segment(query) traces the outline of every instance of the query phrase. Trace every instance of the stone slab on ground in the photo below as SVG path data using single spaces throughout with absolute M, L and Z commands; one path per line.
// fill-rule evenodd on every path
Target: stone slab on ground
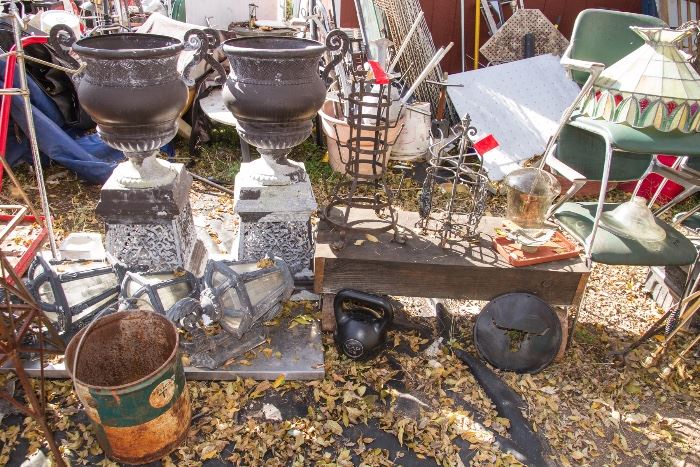
M 274 380 L 283 374 L 286 380 L 306 380 L 323 379 L 325 375 L 322 335 L 319 324 L 315 321 L 307 325 L 297 325 L 290 329 L 292 315 L 280 319 L 278 325 L 267 327 L 269 342 L 253 350 L 255 357 L 247 358 L 245 364 L 235 363 L 213 370 L 197 368 L 190 366 L 185 367 L 186 378 L 190 380 L 233 380 L 239 377 L 261 380 Z M 69 378 L 63 362 L 46 366 L 43 375 L 48 378 Z M 31 378 L 40 376 L 39 364 L 36 360 L 26 363 L 25 369 Z M 10 366 L 0 367 L 0 373 L 12 370 Z M 262 350 L 267 348 L 272 351 L 268 358 Z M 279 358 L 275 356 L 279 351 Z

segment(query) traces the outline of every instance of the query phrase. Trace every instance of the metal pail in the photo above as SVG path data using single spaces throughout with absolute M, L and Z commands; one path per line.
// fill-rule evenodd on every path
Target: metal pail
M 134 464 L 148 463 L 164 457 L 186 438 L 191 419 L 191 407 L 180 353 L 178 347 L 179 340 L 176 328 L 166 317 L 147 311 L 122 311 L 100 318 L 74 336 L 67 347 L 65 354 L 66 368 L 73 379 L 75 390 L 96 430 L 98 442 L 108 456 L 123 463 Z M 77 351 L 77 371 L 72 371 Z

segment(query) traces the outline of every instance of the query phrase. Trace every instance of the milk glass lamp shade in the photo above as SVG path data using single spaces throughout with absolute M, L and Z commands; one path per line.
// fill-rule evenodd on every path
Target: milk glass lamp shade
M 112 267 L 102 261 L 68 261 L 50 262 L 38 255 L 28 271 L 28 287 L 47 317 L 54 322 L 60 335 L 70 335 L 92 319 L 100 311 L 117 303 L 119 288 L 118 278 Z
M 200 300 L 205 314 L 219 318 L 219 322 L 224 329 L 239 338 L 257 322 L 271 319 L 280 311 L 282 302 L 290 297 L 294 288 L 293 281 L 289 268 L 283 260 L 277 258 L 273 260 L 259 263 L 248 262 L 218 261 L 209 261 L 205 269 L 204 280 L 205 289 L 202 293 Z
M 663 28 L 644 28 L 631 26 L 632 30 L 644 39 L 645 43 L 639 48 L 604 70 L 595 82 L 591 90 L 582 101 L 580 109 L 583 114 L 595 118 L 623 124 L 637 128 L 653 128 L 666 132 L 677 130 L 684 133 L 700 132 L 700 76 L 690 62 L 690 58 L 679 50 L 679 45 L 695 33 L 693 29 L 675 30 Z
M 614 233 L 619 236 L 645 242 L 658 242 L 663 241 L 666 237 L 666 233 L 664 229 L 658 225 L 651 211 L 647 206 L 644 198 L 637 196 L 633 196 L 631 200 L 621 204 L 611 211 L 604 212 L 601 217 L 601 227 Z
M 181 299 L 194 296 L 199 290 L 196 280 L 190 272 L 184 271 L 180 272 L 169 271 L 165 272 L 140 274 L 127 271 L 122 283 L 121 294 L 122 298 L 131 299 L 135 302 L 134 306 L 139 309 L 147 309 L 163 315 L 177 302 Z

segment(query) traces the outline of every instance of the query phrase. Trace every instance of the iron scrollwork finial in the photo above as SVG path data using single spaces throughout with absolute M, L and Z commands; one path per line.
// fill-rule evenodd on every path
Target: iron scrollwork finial
M 325 44 L 331 55 L 332 59 L 325 66 L 322 73 L 322 78 L 327 81 L 331 70 L 343 60 L 350 47 L 350 40 L 346 33 L 339 29 L 336 29 L 329 32 L 326 38 Z
M 70 55 L 71 46 L 77 41 L 74 31 L 66 25 L 62 24 L 57 24 L 51 28 L 49 35 L 48 43 L 55 53 L 58 59 L 64 63 L 68 67 L 80 68 L 80 63 Z
M 194 68 L 203 60 L 213 68 L 218 75 L 215 80 L 217 84 L 223 85 L 226 80 L 226 72 L 222 65 L 213 57 L 212 52 L 221 45 L 218 33 L 212 29 L 191 29 L 185 34 L 184 38 L 186 50 L 194 50 L 195 52 L 192 58 L 185 66 L 183 72 L 183 79 L 188 86 L 192 86 L 196 83 L 190 76 Z

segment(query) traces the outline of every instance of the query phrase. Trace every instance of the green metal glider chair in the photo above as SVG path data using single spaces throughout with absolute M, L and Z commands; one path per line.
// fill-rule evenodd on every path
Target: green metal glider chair
M 643 15 L 604 10 L 591 9 L 581 12 L 576 21 L 570 45 L 561 61 L 574 80 L 582 86 L 581 93 L 565 113 L 545 152 L 544 164 L 573 183 L 548 213 L 565 230 L 583 244 L 586 260 L 615 265 L 660 266 L 681 266 L 696 263 L 697 252 L 693 243 L 678 231 L 658 218 L 654 219 L 667 235 L 662 242 L 647 243 L 618 235 L 599 226 L 602 213 L 614 209 L 618 205 L 605 202 L 608 182 L 641 180 L 647 173 L 654 172 L 682 184 L 686 189 L 682 196 L 687 196 L 697 191 L 699 173 L 665 167 L 656 161 L 656 154 L 674 155 L 683 157 L 683 168 L 700 160 L 700 133 L 664 132 L 654 129 L 637 129 L 630 126 L 592 118 L 580 114 L 577 110 L 581 101 L 590 91 L 595 81 L 604 69 L 642 46 L 644 41 L 628 27 L 667 27 L 660 19 Z M 601 182 L 601 186 L 597 202 L 570 202 L 571 198 L 588 180 Z M 623 356 L 652 333 L 658 332 L 659 328 L 652 330 L 623 352 Z M 684 296 L 693 285 L 688 279 Z M 576 309 L 573 323 L 574 327 L 579 314 Z
M 666 232 L 666 240 L 650 244 L 619 236 L 598 226 L 602 213 L 615 208 L 617 204 L 605 203 L 606 189 L 609 182 L 638 180 L 650 171 L 661 172 L 677 180 L 677 176 L 655 163 L 655 154 L 663 154 L 695 157 L 700 156 L 700 133 L 663 132 L 655 129 L 637 129 L 630 126 L 592 118 L 579 114 L 576 110 L 581 100 L 590 90 L 595 80 L 604 69 L 643 45 L 643 41 L 629 26 L 654 27 L 666 27 L 665 23 L 658 18 L 636 14 L 605 10 L 589 9 L 580 13 L 576 21 L 570 45 L 561 62 L 570 72 L 573 79 L 583 86 L 579 96 L 566 113 L 557 132 L 550 142 L 545 153 L 545 164 L 572 182 L 572 186 L 558 201 L 550 212 L 559 224 L 583 244 L 587 260 L 608 264 L 655 266 L 693 264 L 697 254 L 693 244 L 679 232 L 657 218 L 657 222 Z M 589 180 L 601 181 L 598 202 L 569 202 L 572 196 Z

